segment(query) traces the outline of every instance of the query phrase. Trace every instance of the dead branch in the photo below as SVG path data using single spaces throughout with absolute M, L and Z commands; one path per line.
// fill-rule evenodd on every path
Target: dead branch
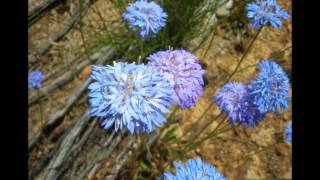
M 65 166 L 67 159 L 76 156 L 78 150 L 79 151 L 80 151 L 82 146 L 87 139 L 87 138 L 92 130 L 93 126 L 91 125 L 85 132 L 85 128 L 88 123 L 90 119 L 86 113 L 84 113 L 84 114 L 80 119 L 76 120 L 74 126 L 70 127 L 69 132 L 67 132 L 62 141 L 57 151 L 52 158 L 47 168 L 48 170 L 44 172 L 40 179 L 57 179 L 59 175 L 67 166 Z
M 37 132 L 31 139 L 28 144 L 28 151 L 31 152 L 32 150 L 40 140 L 43 136 L 48 136 L 49 133 L 56 127 L 61 124 L 62 121 L 65 114 L 69 111 L 79 98 L 85 91 L 92 80 L 90 79 L 92 78 L 88 78 L 85 83 L 82 84 L 68 100 L 63 108 L 56 113 L 52 115 L 49 119 L 49 120 L 40 131 Z
M 31 9 L 28 13 L 28 27 L 32 26 L 35 22 L 40 19 L 40 18 L 45 12 L 50 10 L 52 9 L 61 3 L 64 0 L 48 0 L 38 6 L 35 7 Z
M 126 144 L 126 145 L 123 149 L 113 161 L 114 163 L 110 174 L 105 177 L 106 180 L 114 180 L 117 176 L 119 172 L 123 167 L 130 159 L 133 154 L 134 151 L 140 146 L 141 142 L 142 141 L 137 141 L 137 139 L 133 136 L 127 138 L 129 138 L 129 139 Z M 133 145 L 134 143 L 135 141 L 135 145 Z
M 196 33 L 193 31 L 199 32 L 200 32 L 200 34 L 190 40 L 191 39 L 184 39 L 185 45 L 190 51 L 194 51 L 205 41 L 212 31 L 217 25 L 222 17 L 227 17 L 230 13 L 230 11 L 233 6 L 233 0 L 206 0 L 202 2 L 202 4 L 198 6 L 200 7 L 195 11 L 195 16 L 193 17 L 197 18 L 197 15 L 204 14 L 204 17 L 202 21 L 197 26 L 192 29 L 194 30 L 189 32 L 189 35 L 186 35 L 186 37 L 191 37 L 193 36 L 191 35 Z
M 80 21 L 81 16 L 84 16 L 85 13 L 83 12 L 87 12 L 87 8 L 88 10 L 93 1 L 86 1 L 86 2 L 83 6 L 83 8 L 79 8 L 72 16 L 71 18 L 66 21 L 66 23 L 63 23 L 62 28 L 57 32 L 53 34 L 49 37 L 49 42 L 45 44 L 44 44 L 39 53 L 39 54 L 44 55 L 49 50 L 52 45 L 53 44 L 57 42 L 63 38 L 74 26 L 76 24 Z
M 89 163 L 86 163 L 87 165 L 85 169 L 81 174 L 79 177 L 81 178 L 79 179 L 85 179 L 87 176 L 88 178 L 94 176 L 96 171 L 101 167 L 101 165 L 100 161 L 101 161 L 104 159 L 108 158 L 113 151 L 120 142 L 121 138 L 121 136 L 118 132 L 116 136 L 117 137 L 113 137 L 114 132 L 107 140 L 97 154 L 92 157 L 95 157 L 91 160 L 87 161 Z
M 108 60 L 112 57 L 115 51 L 115 49 L 110 46 L 106 46 L 100 49 L 100 51 L 95 53 L 88 59 L 84 60 L 78 65 L 73 69 L 68 71 L 48 85 L 41 88 L 40 87 L 40 92 L 43 92 L 41 93 L 35 93 L 29 96 L 28 99 L 28 105 L 32 105 L 33 104 L 42 98 L 48 95 L 56 89 L 62 86 L 71 80 L 78 74 L 82 71 L 83 68 L 97 61 L 97 64 L 102 64 Z

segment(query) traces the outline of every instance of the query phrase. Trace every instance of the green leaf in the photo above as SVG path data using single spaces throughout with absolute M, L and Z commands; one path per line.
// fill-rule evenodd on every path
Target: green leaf
M 174 134 L 178 127 L 176 127 L 178 126 L 174 127 L 168 131 L 167 131 L 165 135 L 163 136 L 162 141 L 167 142 L 171 140 L 176 138 L 175 134 Z
M 146 164 L 142 161 L 140 161 L 139 166 L 140 167 L 144 170 L 147 171 L 149 171 L 149 168 L 147 164 Z

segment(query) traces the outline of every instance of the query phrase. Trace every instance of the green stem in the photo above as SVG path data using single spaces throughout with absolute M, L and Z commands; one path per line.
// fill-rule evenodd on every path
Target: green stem
M 224 84 L 230 81 L 230 80 L 236 73 L 242 63 L 247 55 L 250 51 L 252 47 L 252 46 L 261 32 L 264 26 L 261 26 L 258 30 L 253 38 L 250 42 L 247 48 L 246 49 L 246 50 L 239 61 L 236 67 L 225 82 L 222 84 Z
M 144 53 L 144 42 L 142 38 L 141 42 L 140 55 L 138 60 L 138 64 L 142 63 L 141 62 L 142 56 L 145 56 L 143 55 Z
M 182 151 L 182 154 L 184 154 L 198 146 L 210 137 L 211 137 L 211 135 L 215 133 L 224 122 L 226 120 L 227 116 L 224 118 L 222 118 L 222 119 L 212 132 L 207 136 L 198 141 L 194 143 L 195 142 L 190 142 L 190 143 L 186 145 Z M 196 146 L 192 147 L 193 144 L 196 144 Z
M 224 113 L 221 113 L 218 115 L 214 118 L 213 118 L 204 125 L 200 131 L 198 131 L 198 133 L 190 140 L 191 144 L 199 135 L 200 137 L 200 134 L 206 130 L 211 124 L 212 123 L 216 120 L 220 118 L 223 114 Z

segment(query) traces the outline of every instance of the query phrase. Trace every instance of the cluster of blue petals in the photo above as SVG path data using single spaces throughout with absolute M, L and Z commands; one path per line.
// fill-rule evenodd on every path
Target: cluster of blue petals
M 28 77 L 28 83 L 31 87 L 36 88 L 40 88 L 42 84 L 43 78 L 44 80 L 44 75 L 42 71 L 38 70 L 35 70 L 31 72 Z
M 282 27 L 282 20 L 285 19 L 285 20 L 290 18 L 289 14 L 281 9 L 280 5 L 274 0 L 256 0 L 256 2 L 247 4 L 247 16 L 250 20 L 251 24 L 254 28 L 259 28 L 262 26 L 266 25 L 270 25 L 275 28 L 278 29 Z
M 89 87 L 90 115 L 100 117 L 102 127 L 107 129 L 114 125 L 115 132 L 121 129 L 125 129 L 132 133 L 149 133 L 156 127 L 160 127 L 166 120 L 166 115 L 169 111 L 170 107 L 174 103 L 173 90 L 168 82 L 161 76 L 156 73 L 153 68 L 143 64 L 139 65 L 119 62 L 114 64 L 114 66 L 93 66 L 91 78 L 95 80 Z
M 146 0 L 139 0 L 137 1 L 129 4 L 127 8 L 125 13 L 123 14 L 123 18 L 128 21 L 129 28 L 131 28 L 135 30 L 138 30 L 140 36 L 145 39 L 150 36 L 154 36 L 165 26 L 167 18 L 167 15 L 159 5 L 153 1 L 149 2 Z
M 196 159 L 191 159 L 187 161 L 187 162 L 183 164 L 174 161 L 174 165 L 176 169 L 176 173 L 174 175 L 170 172 L 166 171 L 164 174 L 164 176 L 159 178 L 159 179 L 168 180 L 226 180 L 226 178 L 214 167 L 210 164 L 203 162 L 201 158 L 197 157 Z

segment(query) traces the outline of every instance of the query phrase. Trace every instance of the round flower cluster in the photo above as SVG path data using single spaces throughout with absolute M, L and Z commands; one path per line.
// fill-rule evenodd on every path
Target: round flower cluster
M 282 19 L 289 19 L 289 16 L 287 12 L 281 10 L 281 8 L 278 3 L 274 0 L 256 0 L 256 2 L 254 3 L 248 3 L 247 6 L 247 17 L 250 18 L 251 24 L 254 28 L 259 28 L 262 26 L 266 25 L 270 25 L 275 28 L 281 28 L 282 24 Z
M 254 98 L 253 102 L 256 104 L 261 112 L 267 112 L 267 111 L 279 113 L 288 108 L 288 103 L 290 99 L 290 86 L 289 79 L 282 67 L 277 64 L 273 61 L 268 60 L 264 60 L 258 64 L 258 68 L 260 71 L 260 73 L 256 75 L 250 83 L 251 93 Z
M 190 159 L 190 160 L 183 164 L 175 162 L 174 161 L 174 165 L 176 169 L 176 173 L 175 175 L 167 171 L 164 173 L 164 177 L 162 179 L 161 177 L 158 179 L 171 180 L 200 180 L 204 179 L 213 180 L 225 180 L 226 178 L 221 174 L 211 165 L 202 161 L 199 157 L 195 159 Z
M 146 58 L 151 62 L 150 64 L 163 76 L 169 81 L 171 85 L 174 89 L 178 102 L 181 108 L 187 108 L 194 105 L 201 96 L 202 96 L 204 83 L 203 79 L 204 71 L 201 66 L 197 57 L 189 52 L 184 50 L 169 50 L 165 51 L 159 51 L 155 53 Z
M 31 72 L 28 77 L 28 83 L 31 87 L 36 88 L 40 88 L 41 86 L 41 84 L 44 78 L 44 75 L 42 71 L 38 70 L 35 70 Z
M 148 66 L 144 65 L 138 65 L 119 62 L 114 64 L 114 66 L 93 66 L 92 74 L 91 77 L 96 81 L 89 85 L 89 93 L 90 109 L 89 114 L 92 116 L 97 116 L 101 118 L 101 124 L 105 129 L 109 128 L 113 125 L 116 131 L 125 128 L 132 133 L 151 132 L 154 126 L 159 128 L 166 120 L 166 114 L 174 101 L 173 90 L 165 79 Z
M 280 66 L 274 62 L 269 60 L 264 60 L 258 64 L 258 69 L 261 71 L 249 82 L 251 83 L 247 85 L 240 83 L 232 82 L 228 83 L 218 90 L 216 94 L 213 98 L 217 103 L 221 111 L 228 114 L 230 123 L 235 124 L 239 123 L 246 127 L 253 127 L 259 124 L 259 123 L 264 117 L 265 113 L 270 112 L 274 112 L 279 113 L 288 108 L 288 104 L 290 97 L 289 92 L 290 86 L 288 76 Z
M 130 28 L 134 29 L 139 31 L 139 35 L 143 38 L 146 39 L 149 35 L 154 36 L 160 31 L 162 27 L 164 27 L 167 19 L 167 15 L 159 5 L 154 2 L 149 2 L 145 0 L 139 0 L 137 1 L 129 4 L 127 8 L 125 13 L 123 14 L 123 18 L 128 21 L 129 27 Z
M 240 123 L 245 127 L 250 126 L 248 127 L 253 127 L 259 123 L 264 117 L 264 113 L 260 112 L 255 104 L 253 104 L 253 99 L 249 92 L 248 86 L 241 83 L 232 82 L 228 83 L 221 88 L 214 97 L 214 99 L 217 103 L 221 110 L 229 115 L 229 123 L 234 124 Z

